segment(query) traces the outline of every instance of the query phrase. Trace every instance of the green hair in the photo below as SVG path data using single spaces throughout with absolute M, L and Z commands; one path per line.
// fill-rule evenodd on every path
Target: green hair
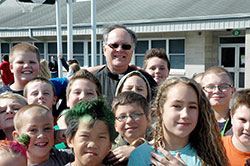
M 28 146 L 30 142 L 30 138 L 28 134 L 22 134 L 21 136 L 17 138 L 17 140 L 18 142 L 26 147 L 28 147 Z
M 107 126 L 109 131 L 110 137 L 110 141 L 113 142 L 115 138 L 115 129 L 114 127 L 115 117 L 111 110 L 107 104 L 106 100 L 102 97 L 99 97 L 99 98 L 88 101 L 82 100 L 73 106 L 73 108 L 66 112 L 65 121 L 68 127 L 65 134 L 71 139 L 75 134 L 78 129 L 79 125 L 79 120 L 86 117 L 90 117 L 89 127 L 91 128 L 95 124 L 96 120 L 100 120 L 104 122 Z

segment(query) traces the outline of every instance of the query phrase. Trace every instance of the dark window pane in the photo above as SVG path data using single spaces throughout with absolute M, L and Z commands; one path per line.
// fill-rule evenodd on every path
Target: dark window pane
M 83 54 L 84 53 L 83 42 L 74 42 L 73 45 L 73 53 L 76 54 Z
M 239 60 L 239 66 L 244 68 L 245 66 L 245 47 L 240 47 L 240 51 Z
M 100 42 L 97 42 L 96 47 L 96 53 L 99 54 L 100 54 Z M 88 54 L 91 54 L 91 42 L 88 42 Z
M 6 54 L 10 53 L 9 44 L 7 43 L 1 43 L 1 52 L 4 53 L 8 53 Z
M 34 43 L 34 45 L 38 48 L 40 53 L 43 54 L 44 52 L 44 43 Z
M 96 65 L 100 65 L 100 56 L 98 54 L 96 57 L 97 61 Z M 88 62 L 89 64 L 87 65 L 91 66 L 91 61 L 92 63 L 91 56 L 90 54 L 89 57 Z
M 96 49 L 96 53 L 99 54 L 100 54 L 100 42 L 97 42 L 96 46 L 97 48 Z
M 88 42 L 88 54 L 91 54 L 91 42 Z
M 67 43 L 65 42 L 62 43 L 63 54 L 67 54 Z
M 79 61 L 80 65 L 80 66 L 84 66 L 84 56 L 72 56 L 75 58 Z
M 51 54 L 57 54 L 57 43 L 48 43 L 48 53 Z
M 144 56 L 135 56 L 135 65 L 138 66 L 142 68 L 143 67 L 143 63 L 145 58 Z
M 184 69 L 185 59 L 184 60 L 184 55 L 177 55 L 179 56 L 175 55 L 170 55 L 170 59 L 171 69 Z
M 221 53 L 222 53 L 221 57 L 222 55 L 222 65 L 225 67 L 234 67 L 235 65 L 235 48 L 233 47 L 229 47 L 225 48 L 222 48 Z
M 239 74 L 239 88 L 244 88 L 244 85 L 245 73 L 241 72 Z
M 148 49 L 148 41 L 137 41 L 135 52 L 135 54 L 145 54 L 145 53 Z
M 48 43 L 48 53 L 51 54 L 57 54 L 57 43 Z M 67 54 L 67 43 L 65 42 L 62 43 L 62 48 L 63 54 Z
M 162 48 L 166 50 L 166 40 L 152 40 L 151 44 L 152 48 Z
M 100 56 L 95 57 L 97 58 L 97 65 L 100 65 Z
M 245 37 L 223 37 L 221 38 L 220 39 L 220 44 L 224 44 L 237 43 L 245 43 Z
M 172 40 L 173 39 L 169 40 L 169 53 L 184 53 L 184 46 L 185 48 L 184 41 L 186 40 L 182 39 L 178 39 Z
M 12 47 L 14 47 L 16 44 L 20 44 L 18 43 L 12 43 Z

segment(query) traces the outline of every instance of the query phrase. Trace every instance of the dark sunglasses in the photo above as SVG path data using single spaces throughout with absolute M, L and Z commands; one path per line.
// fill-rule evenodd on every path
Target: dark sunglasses
M 130 50 L 132 46 L 128 44 L 122 44 L 121 46 L 123 50 Z M 119 44 L 115 43 L 113 44 L 108 44 L 109 47 L 113 49 L 115 49 L 119 47 Z

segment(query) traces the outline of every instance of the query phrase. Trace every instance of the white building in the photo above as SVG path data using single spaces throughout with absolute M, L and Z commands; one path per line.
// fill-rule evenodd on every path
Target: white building
M 249 0 L 182 0 L 96 0 L 97 38 L 97 54 L 98 64 L 105 64 L 105 58 L 102 51 L 102 25 L 110 23 L 122 23 L 137 33 L 138 41 L 133 62 L 140 67 L 143 63 L 145 51 L 153 47 L 165 48 L 171 62 L 171 75 L 185 76 L 190 77 L 195 73 L 203 72 L 206 68 L 216 65 L 223 66 L 233 74 L 235 87 L 239 88 L 250 87 L 250 5 Z M 32 12 L 22 12 L 21 6 L 14 0 L 0 0 L 0 54 L 8 54 L 12 46 L 19 42 L 30 42 L 35 44 L 40 50 L 41 54 L 41 58 L 50 59 L 49 57 L 57 54 L 56 43 L 56 14 L 55 5 L 36 5 Z M 91 28 L 90 23 L 91 17 L 90 6 L 90 2 L 73 3 L 73 56 L 79 60 L 82 66 L 90 66 L 91 62 Z M 67 8 L 65 0 L 61 0 L 62 31 L 63 37 L 63 53 L 66 59 L 67 49 Z

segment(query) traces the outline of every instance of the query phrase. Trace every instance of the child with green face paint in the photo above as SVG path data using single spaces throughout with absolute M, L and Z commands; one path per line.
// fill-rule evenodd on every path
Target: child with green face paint
M 81 101 L 76 104 L 73 108 L 69 110 L 66 114 L 65 120 L 68 127 L 66 131 L 66 138 L 68 146 L 74 150 L 75 157 L 75 161 L 66 165 L 67 166 L 81 166 L 88 165 L 103 166 L 103 159 L 107 156 L 110 151 L 113 142 L 115 137 L 115 133 L 114 124 L 115 118 L 113 114 L 107 105 L 105 100 L 103 98 L 99 98 L 91 101 Z

